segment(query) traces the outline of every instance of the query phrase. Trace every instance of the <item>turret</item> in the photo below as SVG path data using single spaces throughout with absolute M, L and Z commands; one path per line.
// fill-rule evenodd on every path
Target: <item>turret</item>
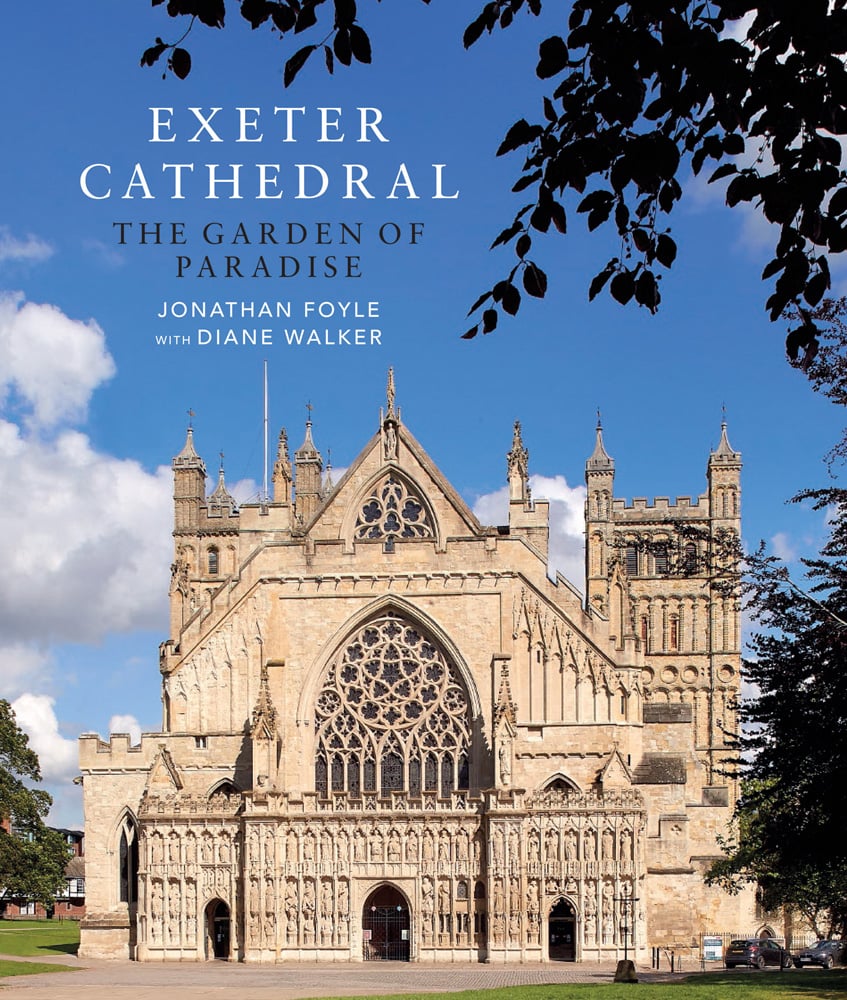
M 594 451 L 586 462 L 585 477 L 587 492 L 585 508 L 586 536 L 585 556 L 586 560 L 586 598 L 589 605 L 606 612 L 606 560 L 607 546 L 612 542 L 612 506 L 615 468 L 614 461 L 607 453 L 604 445 L 601 419 L 598 411 Z
M 322 485 L 322 457 L 316 448 L 312 439 L 312 422 L 309 418 L 306 423 L 305 441 L 295 453 L 295 510 L 297 523 L 303 526 L 310 521 L 320 506 Z
M 188 426 L 186 440 L 182 450 L 172 461 L 174 480 L 174 532 L 188 531 L 192 532 L 198 530 L 200 518 L 200 509 L 205 500 L 205 491 L 206 469 L 203 461 L 196 452 L 193 441 L 193 428 Z

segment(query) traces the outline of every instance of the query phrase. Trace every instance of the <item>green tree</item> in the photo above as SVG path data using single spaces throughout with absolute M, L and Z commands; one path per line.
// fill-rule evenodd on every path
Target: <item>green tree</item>
M 42 789 L 33 788 L 32 784 L 40 782 L 41 774 L 37 754 L 28 746 L 28 737 L 18 726 L 12 706 L 5 700 L 0 700 L 0 817 L 4 822 L 4 828 L 0 830 L 0 898 L 23 898 L 51 905 L 64 882 L 64 871 L 70 852 L 61 835 L 45 826 L 44 819 L 51 804 L 51 796 Z
M 523 296 L 544 297 L 548 277 L 532 257 L 536 233 L 567 230 L 569 215 L 583 215 L 589 230 L 611 225 L 619 238 L 620 250 L 590 282 L 589 299 L 605 288 L 621 303 L 633 301 L 655 313 L 660 303 L 660 279 L 678 254 L 667 220 L 683 194 L 681 180 L 712 162 L 711 181 L 727 178 L 727 205 L 752 204 L 775 228 L 774 252 L 762 275 L 775 283 L 765 306 L 774 321 L 790 303 L 817 306 L 830 286 L 828 255 L 847 249 L 847 183 L 839 138 L 847 133 L 847 0 L 546 0 L 562 24 L 558 34 L 540 30 L 536 75 L 549 85 L 538 110 L 510 125 L 497 155 L 521 150 L 524 159 L 512 191 L 525 193 L 525 203 L 492 244 L 513 246 L 515 265 L 474 303 L 471 312 L 481 317 L 463 336 L 494 331 L 501 313 L 517 314 Z M 371 62 L 371 44 L 355 0 L 242 0 L 239 13 L 255 28 L 265 25 L 285 39 L 302 34 L 307 44 L 295 44 L 284 65 L 283 82 L 288 87 L 311 58 L 322 58 L 330 74 L 336 66 Z M 167 0 L 168 15 L 190 19 L 182 38 L 172 44 L 159 38 L 142 55 L 142 65 L 154 65 L 166 53 L 168 68 L 182 79 L 191 71 L 191 57 L 182 43 L 196 21 L 213 28 L 224 28 L 225 0 Z M 464 32 L 466 48 L 496 29 L 508 29 L 518 15 L 539 16 L 543 0 L 489 0 Z
M 739 840 L 725 846 L 727 856 L 712 867 L 708 878 L 730 889 L 751 881 L 759 883 L 768 906 L 789 905 L 801 911 L 821 932 L 847 934 L 847 844 L 844 839 L 847 805 L 843 792 L 847 778 L 847 684 L 847 490 L 833 488 L 802 493 L 794 500 L 811 502 L 815 509 L 828 511 L 831 533 L 818 558 L 804 560 L 809 589 L 798 587 L 780 562 L 760 551 L 748 559 L 748 588 L 753 614 L 760 628 L 749 641 L 750 657 L 744 662 L 752 693 L 741 704 L 740 766 L 746 779 L 738 806 Z

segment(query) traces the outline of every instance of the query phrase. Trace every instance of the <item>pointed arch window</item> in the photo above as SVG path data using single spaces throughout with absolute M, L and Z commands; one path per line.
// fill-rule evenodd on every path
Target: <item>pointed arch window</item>
M 138 899 L 138 873 L 139 863 L 137 826 L 131 816 L 126 815 L 120 827 L 118 859 L 119 900 L 133 905 Z
M 317 794 L 328 795 L 327 762 L 332 761 L 332 791 L 338 791 L 337 779 L 346 774 L 348 795 L 359 796 L 359 760 L 364 759 L 362 790 L 375 791 L 386 797 L 393 791 L 407 791 L 413 795 L 434 791 L 444 797 L 469 785 L 471 717 L 467 692 L 457 670 L 445 653 L 414 623 L 392 612 L 373 619 L 350 636 L 329 668 L 314 711 L 317 737 L 315 773 Z
M 363 503 L 358 515 L 354 530 L 354 538 L 368 540 L 435 538 L 435 533 L 431 515 L 426 504 L 418 492 L 393 471 L 381 480 Z

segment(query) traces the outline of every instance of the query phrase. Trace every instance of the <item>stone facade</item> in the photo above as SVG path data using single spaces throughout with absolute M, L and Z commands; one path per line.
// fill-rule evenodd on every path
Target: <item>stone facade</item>
M 161 646 L 163 727 L 133 747 L 125 735 L 80 737 L 88 852 L 88 914 L 82 926 L 81 956 L 127 956 L 145 960 L 198 960 L 214 957 L 259 961 L 395 959 L 453 961 L 583 960 L 647 955 L 650 947 L 689 944 L 703 931 L 747 924 L 746 902 L 703 887 L 702 872 L 730 818 L 734 789 L 721 774 L 739 681 L 739 613 L 728 543 L 739 538 L 739 457 L 723 435 L 708 463 L 708 492 L 697 499 L 622 502 L 613 497 L 614 464 L 605 451 L 600 428 L 586 470 L 587 600 L 562 577 L 547 577 L 548 503 L 530 498 L 527 453 L 517 424 L 507 461 L 508 525 L 482 526 L 401 421 L 391 377 L 377 432 L 335 487 L 325 475 L 310 424 L 292 465 L 283 431 L 273 475 L 273 500 L 237 507 L 221 477 L 210 496 L 191 430 L 174 468 L 174 559 L 170 591 L 171 635 Z

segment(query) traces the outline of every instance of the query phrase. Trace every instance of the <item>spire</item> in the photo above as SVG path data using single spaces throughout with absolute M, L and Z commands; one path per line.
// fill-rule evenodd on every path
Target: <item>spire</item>
M 603 440 L 601 416 L 598 409 L 597 417 L 596 436 L 594 450 L 586 463 L 586 472 L 609 472 L 614 471 L 614 461 L 606 452 Z
M 520 420 L 514 422 L 512 448 L 507 454 L 507 478 L 510 490 L 510 501 L 523 501 L 529 499 L 528 468 L 528 452 L 523 443 Z
M 193 428 L 190 423 L 187 429 L 185 443 L 181 451 L 173 459 L 172 466 L 174 469 L 181 468 L 198 468 L 203 467 L 203 463 L 194 446 L 193 437 Z M 193 416 L 193 412 L 189 411 L 189 415 Z
M 725 464 L 740 464 L 741 454 L 733 450 L 728 440 L 727 432 L 726 411 L 724 406 L 722 410 L 721 435 L 719 444 L 716 450 L 711 453 L 710 458 L 710 464 L 716 463 Z
M 260 674 L 260 682 L 258 699 L 252 714 L 251 736 L 268 739 L 272 739 L 276 734 L 277 713 L 273 705 L 270 692 L 267 664 L 262 664 Z
M 388 368 L 386 395 L 387 405 L 386 419 L 395 419 L 395 394 L 394 371 L 392 366 Z
M 224 455 L 221 451 L 218 483 L 215 489 L 208 499 L 208 508 L 210 516 L 219 515 L 225 513 L 234 515 L 237 511 L 237 505 L 235 500 L 226 487 L 224 466 L 223 461 Z
M 317 450 L 312 438 L 311 404 L 307 404 L 308 417 L 306 423 L 305 437 L 303 443 L 295 453 L 295 463 L 304 460 L 317 460 L 322 464 L 320 453 Z
M 334 488 L 332 477 L 331 449 L 327 448 L 327 462 L 322 489 L 322 497 L 327 498 Z
M 391 366 L 388 370 L 386 392 L 386 412 L 383 419 L 383 412 L 380 408 L 380 419 L 383 454 L 385 462 L 398 460 L 398 436 L 397 431 L 400 418 L 399 408 L 395 410 L 395 393 L 394 370 Z
M 288 449 L 287 429 L 282 428 L 279 435 L 277 455 L 273 470 L 274 503 L 289 503 L 291 498 L 292 470 Z

